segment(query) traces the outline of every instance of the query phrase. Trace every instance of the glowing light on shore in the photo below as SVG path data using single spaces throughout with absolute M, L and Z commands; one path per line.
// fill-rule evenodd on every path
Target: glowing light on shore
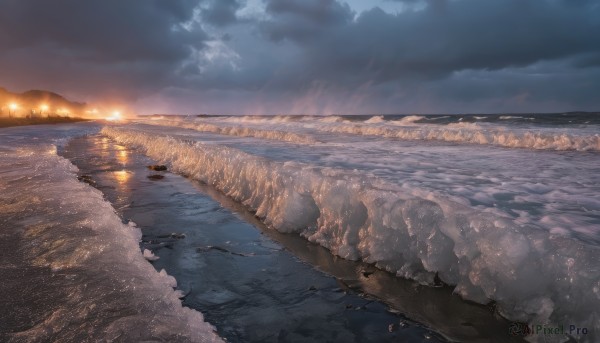
M 70 115 L 70 110 L 66 108 L 60 108 L 56 110 L 56 113 L 59 115 Z
M 117 121 L 122 120 L 122 116 L 120 112 L 121 111 L 114 111 L 110 117 L 104 118 L 109 121 Z
M 49 110 L 49 106 L 44 104 L 40 106 L 40 109 L 43 111 L 47 111 Z
M 10 103 L 8 106 L 8 113 L 10 118 L 13 114 L 15 114 L 16 110 L 18 109 L 18 105 L 15 103 Z

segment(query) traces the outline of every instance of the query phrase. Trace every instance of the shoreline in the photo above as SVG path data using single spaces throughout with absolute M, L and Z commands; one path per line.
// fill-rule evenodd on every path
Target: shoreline
M 10 127 L 17 126 L 38 125 L 49 124 L 58 124 L 80 122 L 85 121 L 89 121 L 92 119 L 87 119 L 76 117 L 49 117 L 45 118 L 0 118 L 0 128 Z

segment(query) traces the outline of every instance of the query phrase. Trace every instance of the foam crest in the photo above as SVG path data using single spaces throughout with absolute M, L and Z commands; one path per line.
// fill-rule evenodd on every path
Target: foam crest
M 442 281 L 455 286 L 455 291 L 465 298 L 482 303 L 496 301 L 500 312 L 509 319 L 535 323 L 574 323 L 600 333 L 600 250 L 596 247 L 587 245 L 531 227 L 518 225 L 509 218 L 490 212 L 480 211 L 440 195 L 390 184 L 352 172 L 312 166 L 294 162 L 275 162 L 226 147 L 181 141 L 140 131 L 106 126 L 101 132 L 123 144 L 142 148 L 150 157 L 171 165 L 172 170 L 211 185 L 252 210 L 270 226 L 282 232 L 295 232 L 329 249 L 335 254 L 348 259 L 361 259 L 404 278 L 411 278 L 423 283 L 432 283 L 436 274 Z
M 329 116 L 319 117 L 315 117 L 313 118 L 322 123 L 336 123 L 347 122 L 347 120 L 340 116 L 331 115 Z M 306 118 L 309 119 L 311 118 Z
M 203 132 L 207 132 L 225 135 L 244 137 L 251 137 L 270 140 L 275 140 L 301 144 L 313 144 L 318 142 L 310 135 L 278 130 L 268 130 L 249 127 L 237 126 L 223 126 L 207 123 L 172 120 L 162 120 L 159 122 L 155 121 L 143 122 L 148 124 L 177 127 Z
M 303 117 L 304 116 L 286 115 L 265 116 L 249 115 L 242 116 L 235 116 L 213 117 L 203 118 L 201 119 L 218 118 L 220 121 L 239 124 L 240 123 L 284 123 L 291 122 Z
M 428 124 L 415 127 L 400 128 L 378 125 L 344 124 L 338 125 L 331 125 L 315 128 L 319 131 L 324 132 L 379 136 L 407 140 L 429 140 L 461 143 L 495 145 L 510 148 L 521 148 L 555 150 L 600 151 L 600 134 L 574 134 L 557 131 L 541 130 L 520 130 L 514 129 L 510 130 L 501 128 L 485 127 L 475 123 L 455 123 L 449 125 L 438 127 Z
M 384 117 L 380 115 L 381 116 L 374 116 L 369 119 L 363 122 L 369 124 L 380 123 L 385 122 L 385 121 Z
M 414 125 L 415 122 L 426 119 L 426 117 L 413 115 L 411 115 L 402 118 L 398 120 L 391 120 L 390 123 L 394 125 L 403 126 L 409 126 Z

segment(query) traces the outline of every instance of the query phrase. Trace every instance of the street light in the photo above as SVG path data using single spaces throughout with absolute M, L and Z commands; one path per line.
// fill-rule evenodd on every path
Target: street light
M 13 114 L 18 108 L 18 105 L 14 103 L 11 103 L 9 106 L 9 119 L 11 116 L 11 109 Z
M 40 113 L 43 117 L 44 113 L 45 111 L 46 113 L 49 109 L 48 105 L 44 104 L 43 103 L 40 107 L 41 112 Z

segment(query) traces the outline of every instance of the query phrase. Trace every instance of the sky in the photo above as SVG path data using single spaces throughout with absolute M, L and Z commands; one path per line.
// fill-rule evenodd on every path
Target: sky
M 50 89 L 79 102 L 128 104 L 130 111 L 140 114 L 165 113 L 194 114 L 378 114 L 600 111 L 600 0 L 190 0 L 154 0 L 134 1 L 112 0 L 0 0 L 0 87 L 19 92 L 31 89 Z

